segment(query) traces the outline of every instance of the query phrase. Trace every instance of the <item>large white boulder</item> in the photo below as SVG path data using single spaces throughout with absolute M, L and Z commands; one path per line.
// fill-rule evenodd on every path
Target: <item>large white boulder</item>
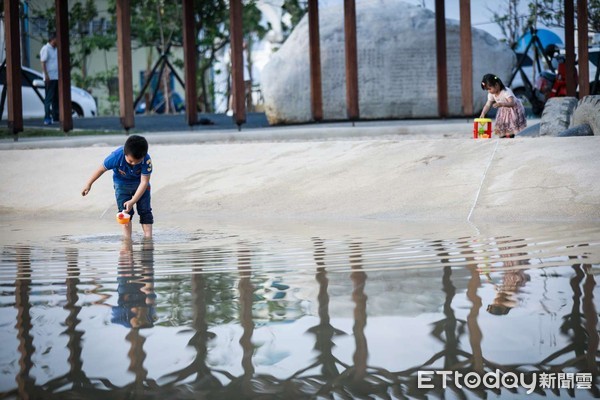
M 435 15 L 433 11 L 395 0 L 356 0 L 360 119 L 371 119 L 438 117 L 435 34 Z M 308 22 L 306 15 L 282 46 L 271 58 L 262 71 L 262 87 L 267 117 L 271 124 L 297 123 L 311 121 Z M 346 107 L 343 1 L 319 10 L 324 120 L 347 120 Z M 515 55 L 508 46 L 482 30 L 472 28 L 473 54 L 473 95 L 475 112 L 482 109 L 487 95 L 480 88 L 481 77 L 487 73 L 495 73 L 506 83 L 515 62 Z M 446 19 L 446 28 L 449 114 L 453 116 L 462 116 L 459 21 Z

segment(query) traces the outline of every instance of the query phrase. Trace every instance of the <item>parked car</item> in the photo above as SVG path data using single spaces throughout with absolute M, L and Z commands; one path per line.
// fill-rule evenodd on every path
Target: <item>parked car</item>
M 36 93 L 33 86 L 37 88 L 42 98 L 45 96 L 45 87 L 42 73 L 26 67 L 22 67 L 23 75 L 21 79 L 23 110 L 23 118 L 44 118 L 44 106 L 43 101 Z M 97 105 L 95 100 L 89 92 L 77 87 L 71 86 L 71 104 L 73 117 L 93 117 L 97 116 Z M 0 94 L 4 89 L 6 82 L 6 69 L 0 70 Z M 7 117 L 8 111 L 6 102 L 3 110 L 0 110 L 3 119 Z
M 176 92 L 172 92 L 171 97 L 171 104 L 170 111 L 173 113 L 180 113 L 185 111 L 185 103 L 183 98 Z M 164 96 L 161 91 L 158 91 L 151 110 L 153 113 L 162 114 L 166 111 Z M 146 104 L 143 99 L 139 103 L 135 111 L 136 114 L 146 114 Z

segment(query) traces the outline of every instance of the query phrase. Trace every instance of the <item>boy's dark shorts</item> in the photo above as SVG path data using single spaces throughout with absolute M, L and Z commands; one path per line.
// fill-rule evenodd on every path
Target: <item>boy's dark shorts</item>
M 138 201 L 135 206 L 140 217 L 140 224 L 153 224 L 153 217 L 151 205 L 151 191 L 149 186 Z M 118 211 L 124 210 L 124 203 L 132 198 L 136 191 L 139 184 L 128 185 L 126 184 L 119 184 L 115 183 L 114 186 Z M 129 213 L 133 217 L 134 213 L 133 207 Z

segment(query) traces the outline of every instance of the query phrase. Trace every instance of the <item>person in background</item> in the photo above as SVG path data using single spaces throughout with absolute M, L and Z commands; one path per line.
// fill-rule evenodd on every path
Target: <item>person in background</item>
M 484 118 L 491 107 L 498 108 L 495 122 L 494 133 L 502 138 L 512 138 L 527 126 L 524 108 L 520 100 L 516 98 L 512 90 L 504 85 L 500 78 L 492 74 L 487 74 L 482 77 L 481 87 L 488 92 L 487 101 L 481 113 L 480 118 Z
M 48 38 L 48 42 L 40 49 L 40 58 L 45 84 L 45 91 L 44 106 L 45 110 L 44 125 L 50 125 L 54 122 L 59 122 L 59 116 L 58 82 L 59 75 L 58 68 L 57 41 L 56 33 L 51 32 Z

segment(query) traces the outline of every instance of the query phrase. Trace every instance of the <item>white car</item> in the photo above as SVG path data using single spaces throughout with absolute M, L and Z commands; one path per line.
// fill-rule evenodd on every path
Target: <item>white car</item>
M 26 67 L 22 67 L 23 74 L 21 78 L 23 110 L 23 118 L 44 118 L 44 103 L 36 93 L 32 84 L 37 88 L 42 98 L 45 96 L 45 87 L 43 77 L 41 73 Z M 86 91 L 80 88 L 71 86 L 71 99 L 72 113 L 74 118 L 85 117 L 93 117 L 97 116 L 97 107 L 95 99 Z M 6 69 L 2 69 L 0 73 L 0 94 L 3 90 L 6 83 Z M 4 109 L 0 110 L 2 113 L 2 119 L 6 118 L 8 114 L 8 104 L 5 99 Z

